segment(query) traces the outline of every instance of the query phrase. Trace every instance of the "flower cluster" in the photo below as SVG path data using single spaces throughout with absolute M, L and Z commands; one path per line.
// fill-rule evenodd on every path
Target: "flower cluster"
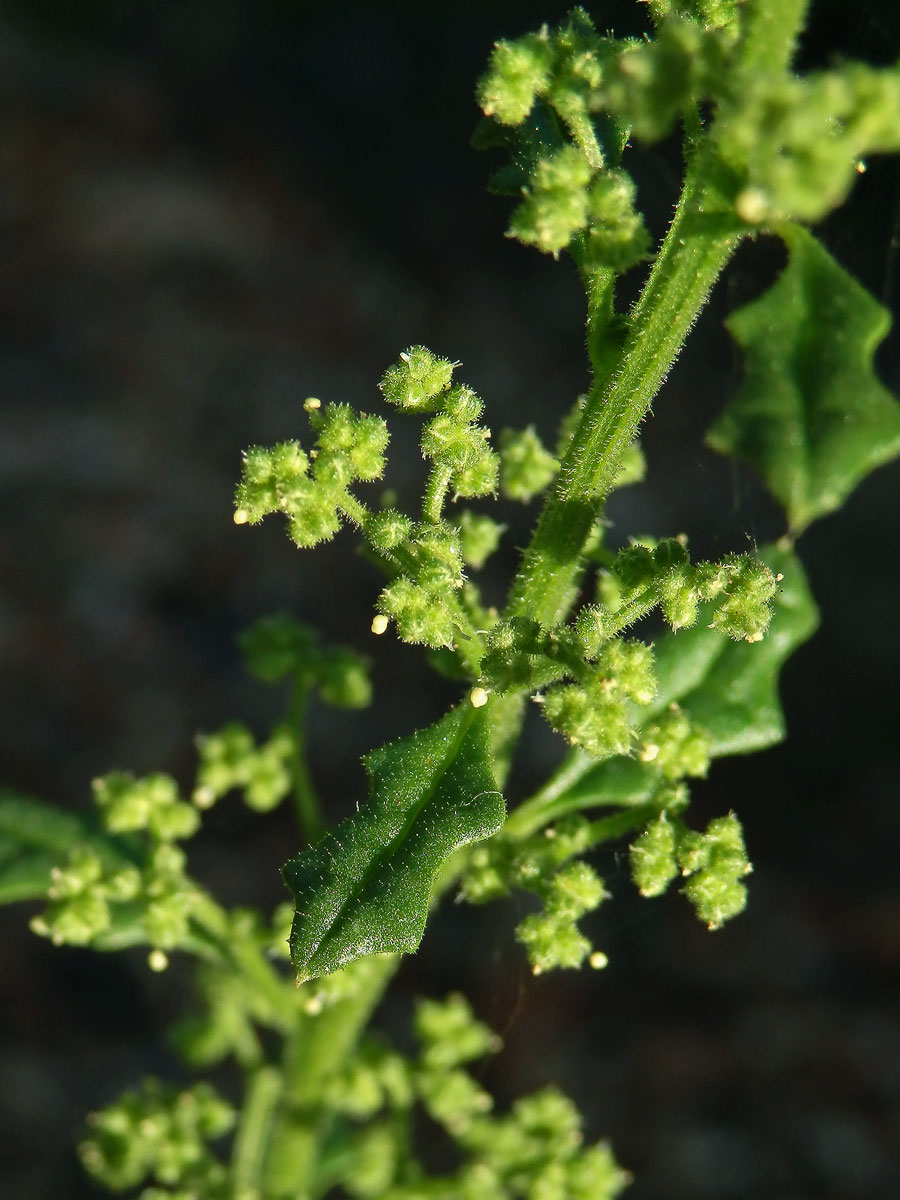
M 167 966 L 166 952 L 190 942 L 190 917 L 199 893 L 185 873 L 186 856 L 173 840 L 191 836 L 200 825 L 197 810 L 178 798 L 177 784 L 168 776 L 155 775 L 140 779 L 116 772 L 94 782 L 94 795 L 105 829 L 111 834 L 145 834 L 143 844 L 96 840 L 74 846 L 65 862 L 52 869 L 47 908 L 30 922 L 32 930 L 58 944 L 89 945 L 110 949 L 143 942 L 153 947 L 148 964 L 157 971 Z
M 574 815 L 517 844 L 501 837 L 471 850 L 461 888 L 461 897 L 474 904 L 486 903 L 505 895 L 515 887 L 530 891 L 542 899 L 543 909 L 525 918 L 517 928 L 517 938 L 524 945 L 535 975 L 559 967 L 578 968 L 588 957 L 595 966 L 605 965 L 605 955 L 594 951 L 591 943 L 577 926 L 578 920 L 597 907 L 609 896 L 602 881 L 591 866 L 578 857 L 591 847 L 591 825 L 585 818 Z
M 573 745 L 579 746 L 595 757 L 605 758 L 629 753 L 636 738 L 636 727 L 630 704 L 646 705 L 654 698 L 656 691 L 652 649 L 642 642 L 617 640 L 607 644 L 598 654 L 592 667 L 584 671 L 578 683 L 554 687 L 541 697 L 543 712 L 550 725 Z
M 196 740 L 199 758 L 196 782 L 192 799 L 198 808 L 209 808 L 230 791 L 237 789 L 242 791 L 247 806 L 259 813 L 275 808 L 289 792 L 291 785 L 290 764 L 294 749 L 292 736 L 286 726 L 276 726 L 269 739 L 257 747 L 250 729 L 238 722 L 233 722 L 214 733 L 199 735 Z
M 507 498 L 526 503 L 545 490 L 558 471 L 559 463 L 544 447 L 534 427 L 529 426 L 521 431 L 506 429 L 502 431 L 500 439 L 500 486 L 502 494 Z
M 244 453 L 242 476 L 236 492 L 235 524 L 257 523 L 270 513 L 279 511 L 287 516 L 289 535 L 299 547 L 309 547 L 331 539 L 339 529 L 343 516 L 359 524 L 365 511 L 349 490 L 353 482 L 377 480 L 383 474 L 388 435 L 387 427 L 382 418 L 355 413 L 346 404 L 321 405 L 318 400 L 309 399 L 305 406 L 317 436 L 314 448 L 308 455 L 296 441 L 283 442 L 270 448 L 253 447 Z
M 679 873 L 687 879 L 683 890 L 699 917 L 711 929 L 718 929 L 727 920 L 741 913 L 746 905 L 747 891 L 742 879 L 753 870 L 747 858 L 741 824 L 734 814 L 711 820 L 704 832 L 689 830 L 678 820 L 671 821 L 664 813 L 650 825 L 630 847 L 631 870 L 634 882 L 644 896 L 661 895 Z
M 78 1148 L 85 1169 L 105 1187 L 118 1192 L 138 1185 L 149 1177 L 168 1190 L 163 1191 L 147 1186 L 141 1193 L 142 1200 L 153 1200 L 157 1197 L 202 1197 L 214 1200 L 227 1194 L 226 1171 L 209 1150 L 208 1143 L 228 1134 L 235 1121 L 234 1109 L 207 1084 L 200 1084 L 181 1092 L 148 1079 L 138 1092 L 127 1092 L 112 1106 L 89 1116 L 90 1136 Z
M 507 1115 L 493 1114 L 494 1100 L 472 1075 L 467 1065 L 500 1048 L 500 1038 L 474 1017 L 468 1003 L 457 994 L 441 1002 L 426 1000 L 418 1004 L 413 1024 L 421 1052 L 410 1062 L 381 1044 L 367 1043 L 328 1088 L 328 1104 L 351 1121 L 369 1120 L 363 1129 L 353 1125 L 346 1131 L 338 1182 L 353 1198 L 378 1197 L 387 1200 L 423 1200 L 427 1196 L 461 1197 L 465 1200 L 522 1200 L 537 1196 L 565 1196 L 577 1200 L 613 1200 L 630 1181 L 605 1144 L 583 1145 L 581 1119 L 573 1103 L 555 1088 L 547 1088 L 518 1100 Z M 463 1162 L 452 1174 L 433 1176 L 418 1173 L 414 1179 L 402 1174 L 403 1146 L 415 1103 L 450 1136 Z
M 748 554 L 726 556 L 721 562 L 691 564 L 684 538 L 668 538 L 655 542 L 648 538 L 621 549 L 609 569 L 601 575 L 598 586 L 601 602 L 581 609 L 575 624 L 586 657 L 591 658 L 607 640 L 658 606 L 666 623 L 676 631 L 696 624 L 703 604 L 711 604 L 708 626 L 735 640 L 760 641 L 769 627 L 778 579 L 762 561 Z
M 347 647 L 322 644 L 315 630 L 286 614 L 277 614 L 258 620 L 239 636 L 239 644 L 250 672 L 263 682 L 274 682 L 287 678 L 315 689 L 326 703 L 334 707 L 353 709 L 366 707 L 371 701 L 371 684 L 365 658 Z

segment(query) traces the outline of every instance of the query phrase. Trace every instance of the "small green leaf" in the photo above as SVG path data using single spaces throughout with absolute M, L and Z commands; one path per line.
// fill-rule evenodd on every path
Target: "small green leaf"
M 505 805 L 491 774 L 486 709 L 461 705 L 428 729 L 375 750 L 364 759 L 372 791 L 370 801 L 321 840 L 285 864 L 284 875 L 298 907 L 291 932 L 291 954 L 301 982 L 333 971 L 355 958 L 375 953 L 415 951 L 423 934 L 433 882 L 443 862 L 457 847 L 486 838 L 501 828 Z
M 812 635 L 819 621 L 801 564 L 791 552 L 766 547 L 760 555 L 777 575 L 781 575 L 770 633 L 757 643 L 733 642 L 701 621 L 693 628 L 665 635 L 656 643 L 656 667 L 659 691 L 650 711 L 656 713 L 675 701 L 711 736 L 710 756 L 755 752 L 784 739 L 784 719 L 777 693 L 778 672 L 791 653 Z
M 889 329 L 890 316 L 861 285 L 839 266 L 824 247 L 806 229 L 791 225 L 781 231 L 790 252 L 789 263 L 768 293 L 733 313 L 726 324 L 746 354 L 746 374 L 742 389 L 710 429 L 706 439 L 715 450 L 744 459 L 760 472 L 769 488 L 786 509 L 791 527 L 797 534 L 817 518 L 837 508 L 870 471 L 900 454 L 900 408 L 873 372 L 873 354 Z
M 10 903 L 27 900 L 46 898 L 51 882 L 51 871 L 59 859 L 51 854 L 28 850 L 14 855 L 5 856 L 0 865 L 0 904 Z

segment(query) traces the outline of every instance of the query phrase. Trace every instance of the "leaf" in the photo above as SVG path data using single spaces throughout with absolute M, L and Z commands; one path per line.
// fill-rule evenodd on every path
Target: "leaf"
M 444 861 L 457 847 L 489 837 L 501 827 L 505 813 L 503 798 L 497 790 L 490 768 L 488 711 L 461 704 L 430 728 L 371 752 L 363 761 L 371 782 L 371 797 L 367 804 L 285 865 L 284 875 L 297 903 L 290 941 L 291 954 L 301 982 L 331 972 L 353 959 L 376 953 L 414 951 L 422 939 L 433 882 Z
M 770 632 L 758 643 L 735 642 L 709 628 L 701 620 L 695 627 L 663 636 L 655 645 L 659 692 L 650 710 L 651 716 L 675 701 L 712 736 L 712 757 L 751 752 L 776 744 L 785 737 L 785 723 L 778 696 L 778 674 L 784 662 L 817 628 L 818 616 L 800 561 L 788 551 L 770 547 L 759 553 L 774 572 L 784 574 L 774 604 L 774 615 Z
M 843 269 L 811 233 L 796 225 L 786 225 L 782 232 L 790 257 L 778 280 L 762 297 L 734 312 L 725 324 L 746 355 L 746 374 L 741 390 L 709 430 L 707 441 L 716 451 L 737 456 L 758 469 L 772 493 L 786 508 L 791 529 L 797 534 L 817 518 L 839 507 L 855 486 L 872 470 L 900 454 L 900 408 L 873 372 L 873 354 L 891 326 L 888 312 Z
M 49 854 L 31 851 L 27 851 L 4 856 L 0 866 L 0 904 L 36 899 L 46 898 L 51 880 L 50 872 L 58 862 L 57 858 Z

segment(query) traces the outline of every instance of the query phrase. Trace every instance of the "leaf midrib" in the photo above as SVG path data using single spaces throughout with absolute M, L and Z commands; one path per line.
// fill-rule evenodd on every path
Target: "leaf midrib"
M 306 959 L 306 964 L 310 963 L 328 937 L 340 931 L 350 904 L 361 897 L 387 860 L 394 857 L 398 846 L 402 846 L 423 810 L 433 798 L 443 778 L 456 760 L 463 740 L 470 727 L 475 713 L 473 708 L 460 722 L 452 746 L 443 760 L 443 765 L 431 776 L 431 785 L 412 806 L 402 826 L 377 855 L 370 858 L 360 880 L 351 889 L 332 920 L 327 925 Z

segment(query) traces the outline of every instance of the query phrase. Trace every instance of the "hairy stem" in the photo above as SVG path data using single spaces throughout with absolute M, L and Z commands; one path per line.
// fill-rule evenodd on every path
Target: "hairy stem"
M 585 547 L 624 456 L 718 276 L 741 239 L 733 225 L 724 227 L 704 215 L 705 198 L 700 183 L 703 154 L 696 154 L 690 166 L 678 208 L 646 284 L 629 317 L 626 336 L 611 378 L 605 373 L 596 378 L 556 482 L 549 495 L 511 591 L 509 613 L 533 617 L 549 628 L 565 619 L 577 592 Z M 593 349 L 591 361 L 600 364 L 599 350 Z
M 400 962 L 398 956 L 382 955 L 363 960 L 353 967 L 356 987 L 349 995 L 318 1014 L 300 1013 L 285 1043 L 282 1062 L 284 1088 L 281 1103 L 273 1124 L 266 1164 L 266 1188 L 274 1200 L 294 1200 L 316 1195 L 315 1182 L 318 1155 L 332 1118 L 322 1104 L 325 1084 L 343 1068 Z

